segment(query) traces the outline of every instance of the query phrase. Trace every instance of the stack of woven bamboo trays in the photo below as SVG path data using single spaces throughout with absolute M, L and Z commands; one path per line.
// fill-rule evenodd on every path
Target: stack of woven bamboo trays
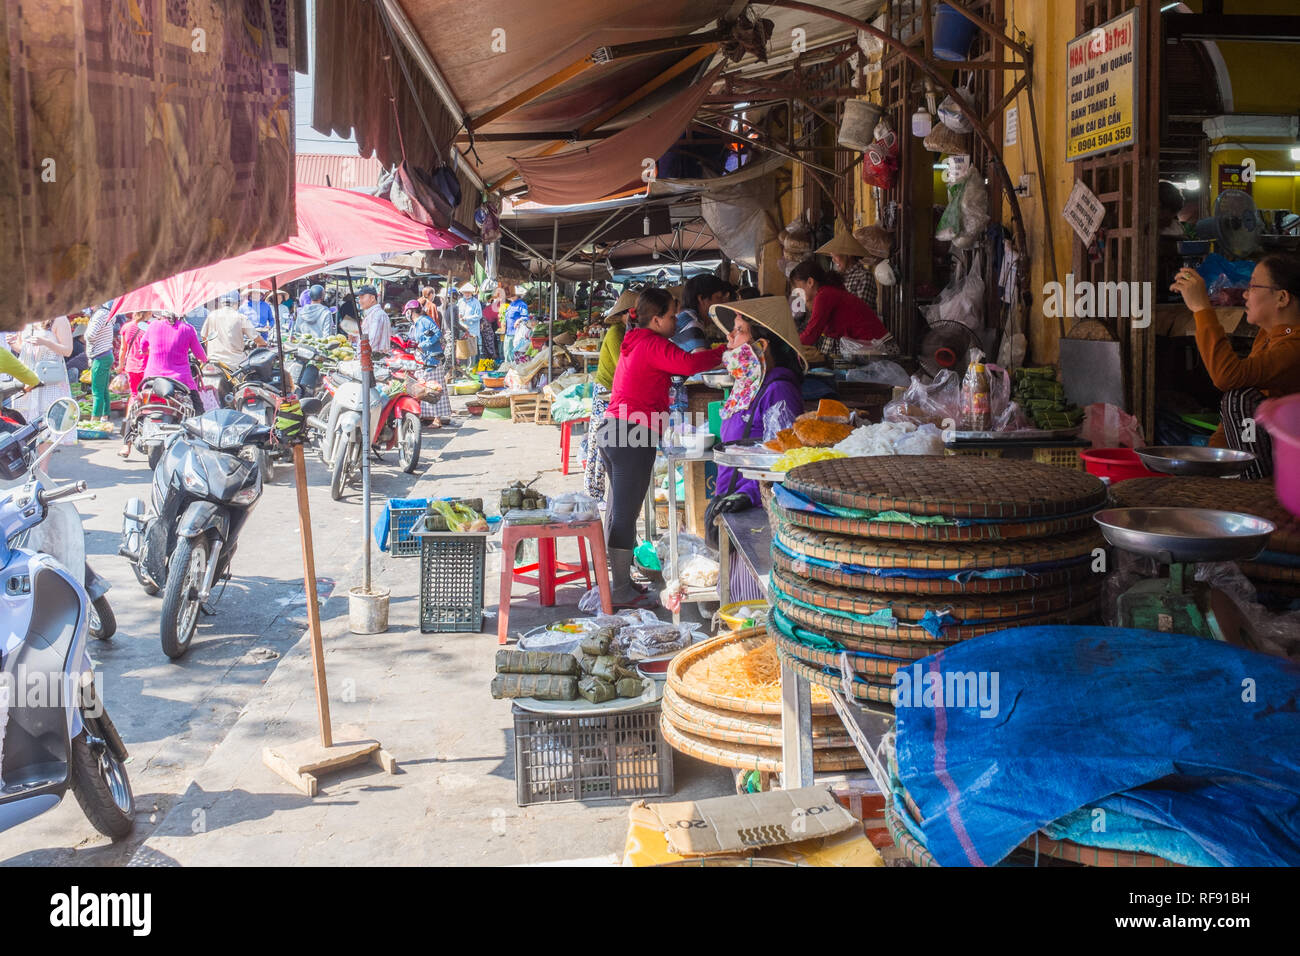
M 767 628 L 793 669 L 811 682 L 839 690 L 845 658 L 853 672 L 853 696 L 861 703 L 888 707 L 896 671 L 957 642 L 1017 626 L 1092 622 L 1097 614 L 1102 575 L 1093 571 L 1093 552 L 1104 544 L 1091 516 L 1107 502 L 1106 486 L 1092 474 L 1031 462 L 970 457 L 882 456 L 821 461 L 796 468 L 785 477 L 784 488 L 834 513 L 827 516 L 772 502 L 773 531 L 772 616 Z
M 1253 515 L 1273 523 L 1277 528 L 1270 537 L 1264 552 L 1253 561 L 1239 563 L 1242 573 L 1259 589 L 1286 598 L 1300 597 L 1300 520 L 1286 511 L 1277 499 L 1273 480 L 1232 480 L 1210 477 L 1160 477 L 1128 480 L 1112 487 L 1111 498 L 1116 507 L 1188 507 L 1235 511 Z
M 782 770 L 781 704 L 779 678 L 763 688 L 730 687 L 716 679 L 718 663 L 759 649 L 770 640 L 762 626 L 720 636 L 681 651 L 671 662 L 662 701 L 661 728 L 665 738 L 674 749 L 704 761 L 729 768 L 774 773 Z M 815 768 L 822 773 L 863 769 L 863 763 L 837 716 L 827 694 L 822 693 L 813 699 L 813 739 Z

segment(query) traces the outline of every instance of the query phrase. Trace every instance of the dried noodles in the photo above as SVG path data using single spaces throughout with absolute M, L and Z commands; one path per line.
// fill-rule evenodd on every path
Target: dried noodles
M 695 683 L 712 693 L 722 696 L 741 697 L 764 702 L 775 702 L 781 699 L 780 664 L 775 642 L 768 637 L 758 642 L 742 641 L 728 644 L 689 667 L 683 676 L 685 681 Z M 829 690 L 815 683 L 811 688 L 813 703 L 827 703 L 831 700 Z

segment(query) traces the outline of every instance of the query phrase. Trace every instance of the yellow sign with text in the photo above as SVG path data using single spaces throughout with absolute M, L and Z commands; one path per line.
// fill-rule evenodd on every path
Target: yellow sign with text
M 1137 7 L 1071 41 L 1067 48 L 1067 162 L 1132 145 L 1135 141 L 1137 120 L 1138 12 Z

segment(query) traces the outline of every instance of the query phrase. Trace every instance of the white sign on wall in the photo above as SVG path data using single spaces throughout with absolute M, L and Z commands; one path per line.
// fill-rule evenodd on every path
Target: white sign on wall
M 1076 181 L 1063 211 L 1063 215 L 1072 226 L 1085 245 L 1091 242 L 1105 216 L 1105 208 L 1101 201 L 1080 181 Z
M 1004 146 L 1012 146 L 1017 144 L 1018 140 L 1018 105 L 1010 105 L 1005 112 L 1005 121 Z

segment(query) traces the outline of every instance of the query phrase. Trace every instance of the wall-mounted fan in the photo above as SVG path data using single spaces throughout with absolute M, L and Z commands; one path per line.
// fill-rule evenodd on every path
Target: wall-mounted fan
M 941 369 L 950 368 L 959 376 L 964 375 L 968 365 L 970 349 L 984 347 L 977 333 L 960 322 L 939 320 L 931 324 L 921 345 L 918 361 L 922 369 L 930 376 L 936 375 Z

